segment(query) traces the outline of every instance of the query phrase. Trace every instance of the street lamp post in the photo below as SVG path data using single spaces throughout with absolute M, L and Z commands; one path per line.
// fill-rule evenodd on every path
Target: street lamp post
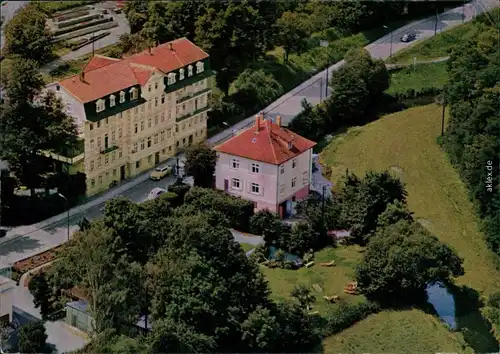
M 392 58 L 393 46 L 392 48 L 393 44 L 393 32 L 388 26 L 384 25 L 383 24 L 383 28 L 388 29 L 386 30 L 390 31 L 390 58 Z
M 328 98 L 328 82 L 329 74 L 330 56 L 328 50 L 327 51 L 327 61 L 326 74 L 325 93 L 325 99 Z M 329 46 L 329 42 L 325 40 L 321 40 L 320 42 L 320 46 L 324 47 L 328 47 Z M 321 89 L 322 91 L 322 88 Z
M 70 237 L 70 224 L 69 226 L 70 218 L 70 212 L 69 203 L 66 197 L 60 193 L 58 193 L 58 196 L 65 200 L 66 204 L 67 212 L 67 241 L 69 241 Z

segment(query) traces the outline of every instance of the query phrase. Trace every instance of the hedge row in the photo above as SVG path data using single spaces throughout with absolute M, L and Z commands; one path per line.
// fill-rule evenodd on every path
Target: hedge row
M 102 15 L 98 14 L 94 14 L 90 15 L 87 15 L 72 19 L 67 21 L 59 22 L 57 25 L 59 29 L 65 28 L 74 25 L 87 21 L 93 20 L 102 17 Z
M 430 86 L 427 86 L 429 87 L 424 87 L 420 89 L 409 89 L 399 92 L 393 94 L 393 95 L 396 99 L 401 100 L 421 97 L 428 96 L 434 96 L 439 94 L 444 90 L 441 88 L 434 87 Z
M 324 336 L 329 336 L 340 332 L 350 327 L 356 323 L 366 318 L 368 316 L 380 312 L 381 308 L 379 304 L 374 302 L 369 301 L 355 304 L 342 303 L 333 311 L 328 314 L 324 319 L 325 320 L 324 327 Z
M 113 17 L 107 17 L 99 19 L 88 21 L 77 25 L 66 28 L 56 30 L 52 35 L 57 36 L 65 34 L 89 27 L 101 24 L 108 22 L 113 21 Z

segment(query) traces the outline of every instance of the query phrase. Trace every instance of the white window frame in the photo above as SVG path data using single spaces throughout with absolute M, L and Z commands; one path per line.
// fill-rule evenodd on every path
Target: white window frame
M 193 74 L 193 67 L 194 66 L 190 65 L 188 67 L 188 77 L 191 77 Z
M 198 74 L 203 72 L 204 70 L 204 63 L 200 61 L 196 63 L 196 73 Z
M 123 103 L 125 102 L 125 93 L 126 92 L 122 91 L 120 93 L 120 101 L 118 102 Z
M 307 185 L 309 182 L 309 173 L 310 172 L 306 171 L 304 172 L 303 173 L 303 185 Z
M 296 187 L 296 183 L 297 179 L 296 177 L 293 177 L 291 181 L 291 187 L 294 188 Z
M 237 159 L 232 159 L 231 166 L 231 168 L 235 169 L 239 169 L 240 163 L 241 162 Z
M 283 165 L 281 165 L 280 168 L 280 174 L 284 174 L 285 170 L 285 166 Z
M 285 191 L 285 184 L 281 184 L 280 187 L 279 192 L 280 190 L 280 195 L 284 195 Z
M 96 103 L 96 112 L 101 112 L 105 110 L 105 101 L 101 99 L 99 99 Z
M 130 96 L 131 94 L 131 99 L 134 100 L 138 98 L 137 95 L 138 97 L 138 92 L 137 88 L 133 87 L 133 88 L 129 90 Z M 134 112 L 137 113 L 137 111 Z
M 179 80 L 183 80 L 184 78 L 184 69 L 181 68 L 179 71 Z
M 258 174 L 260 170 L 260 165 L 257 163 L 252 163 L 251 165 L 251 169 L 252 173 L 254 173 Z
M 114 107 L 116 103 L 116 97 L 115 95 L 111 95 L 109 96 L 110 102 L 110 107 Z
M 296 159 L 293 159 L 292 162 L 292 168 L 295 169 L 297 165 L 297 163 Z
M 168 76 L 168 85 L 171 85 L 175 83 L 176 81 L 176 74 L 174 73 L 169 73 Z
M 250 190 L 251 193 L 254 194 L 259 195 L 261 191 L 261 188 L 259 184 L 257 183 L 251 183 Z
M 241 190 L 242 188 L 242 183 L 240 179 L 238 178 L 232 178 L 231 181 L 231 189 Z

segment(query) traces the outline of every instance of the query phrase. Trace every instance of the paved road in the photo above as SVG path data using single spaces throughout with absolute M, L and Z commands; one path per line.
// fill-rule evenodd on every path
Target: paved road
M 30 1 L 4 1 L 0 0 L 1 3 L 2 1 L 2 6 L 0 6 L 0 14 L 3 18 L 3 22 L 2 29 L 0 29 L 0 48 L 3 48 L 5 41 L 4 42 L 3 27 L 4 25 L 11 20 L 15 13 L 17 11 L 21 8 L 25 6 Z
M 20 227 L 10 231 L 7 236 L 0 240 L 0 263 L 11 263 L 27 257 L 44 249 L 63 243 L 67 239 L 66 214 L 62 214 L 35 225 Z M 157 186 L 164 186 L 173 180 L 167 180 L 156 182 L 148 180 L 148 174 L 144 174 L 132 180 L 109 191 L 103 195 L 93 199 L 83 205 L 71 209 L 71 215 L 78 215 L 70 217 L 70 228 L 74 230 L 79 219 L 83 216 L 91 220 L 99 216 L 104 202 L 109 199 L 120 195 L 128 198 L 136 202 L 144 200 L 151 189 Z M 286 94 L 264 109 L 266 116 L 274 118 L 278 114 L 282 116 L 285 123 L 289 122 L 301 109 L 300 102 L 305 98 L 313 104 L 319 103 L 320 97 L 320 80 L 325 77 L 326 71 L 322 71 Z M 412 44 L 399 43 L 399 37 L 410 29 L 418 34 L 418 40 L 432 36 L 434 32 L 434 20 L 423 20 L 415 22 L 393 32 L 393 53 Z M 439 30 L 447 29 L 462 23 L 462 6 L 442 14 L 438 27 Z M 365 47 L 374 57 L 383 58 L 389 57 L 390 51 L 390 34 Z M 483 12 L 485 8 L 491 9 L 500 5 L 498 0 L 485 0 L 479 4 L 467 4 L 465 10 L 466 17 L 464 21 L 469 21 L 475 13 Z M 253 115 L 208 140 L 209 143 L 214 144 L 231 136 L 233 132 L 251 124 L 254 119 Z M 342 61 L 329 68 L 330 72 L 341 66 Z

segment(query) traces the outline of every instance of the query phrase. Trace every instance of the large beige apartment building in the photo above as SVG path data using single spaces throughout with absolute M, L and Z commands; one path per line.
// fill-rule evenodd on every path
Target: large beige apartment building
M 124 59 L 116 59 L 95 55 L 80 74 L 46 86 L 65 102 L 68 114 L 75 119 L 82 142 L 80 151 L 65 156 L 50 153 L 52 158 L 60 162 L 69 173 L 83 172 L 86 176 L 87 195 L 92 195 L 108 188 L 111 184 L 134 176 L 149 169 L 171 157 L 184 148 L 205 140 L 207 132 L 207 116 L 210 106 L 214 74 L 210 69 L 208 54 L 187 39 L 181 38 Z

